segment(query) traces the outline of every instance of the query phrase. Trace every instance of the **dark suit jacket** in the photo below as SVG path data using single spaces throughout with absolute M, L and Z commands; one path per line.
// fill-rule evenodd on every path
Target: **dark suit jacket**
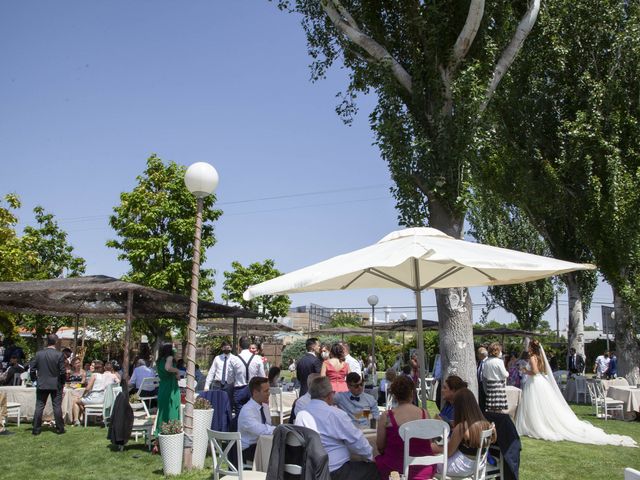
M 312 373 L 321 373 L 322 361 L 315 354 L 311 354 L 306 351 L 302 358 L 297 362 L 296 369 L 296 374 L 297 378 L 300 383 L 300 396 L 304 395 L 307 391 L 307 377 Z
M 43 390 L 58 390 L 62 388 L 64 384 L 66 374 L 65 369 L 65 358 L 63 353 L 57 350 L 50 348 L 46 348 L 37 352 L 31 364 L 31 368 L 37 370 L 37 388 Z
M 572 366 L 572 359 L 570 354 L 567 355 L 567 370 L 571 373 L 584 373 L 585 367 L 585 361 L 583 356 L 577 353 L 576 352 L 575 359 L 575 364 L 573 369 Z
M 284 472 L 284 463 L 290 463 L 299 465 L 303 468 L 299 480 L 330 480 L 329 463 L 329 458 L 321 442 L 320 434 L 312 430 L 301 426 L 283 424 L 276 427 L 273 436 L 273 443 L 266 478 L 268 480 L 286 480 L 292 477 Z M 286 445 L 287 434 L 293 434 L 303 447 L 291 447 Z

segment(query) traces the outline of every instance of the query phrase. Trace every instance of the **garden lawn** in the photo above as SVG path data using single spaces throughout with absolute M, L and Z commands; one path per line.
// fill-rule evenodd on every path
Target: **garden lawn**
M 40 436 L 32 436 L 29 424 L 24 424 L 18 429 L 13 423 L 8 426 L 16 435 L 0 436 L 0 479 L 50 480 L 89 479 L 162 479 L 162 457 L 149 454 L 141 438 L 138 444 L 132 440 L 122 453 L 111 449 L 106 429 L 98 427 L 68 427 L 66 434 L 59 436 L 45 428 Z M 625 466 L 640 469 L 640 448 L 586 445 L 568 442 L 547 442 L 524 437 L 520 471 L 522 480 L 555 479 L 622 479 Z M 604 421 L 593 418 L 591 406 L 571 406 L 582 419 L 587 420 L 611 433 L 629 435 L 640 443 L 640 422 Z M 211 458 L 208 456 L 205 470 L 190 473 L 172 478 L 181 479 L 211 479 Z M 431 401 L 428 409 L 433 413 L 435 406 Z

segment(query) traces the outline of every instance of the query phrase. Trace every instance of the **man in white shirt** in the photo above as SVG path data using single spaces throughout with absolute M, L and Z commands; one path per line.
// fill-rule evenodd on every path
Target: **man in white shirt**
M 350 372 L 354 372 L 361 376 L 362 376 L 362 368 L 360 362 L 356 359 L 350 355 L 350 351 L 349 344 L 345 342 L 341 342 L 345 352 L 345 361 L 349 366 Z
M 609 357 L 609 352 L 604 352 L 604 354 L 597 356 L 594 367 L 594 373 L 596 373 L 596 377 L 600 379 L 605 377 L 605 373 L 607 372 L 610 360 Z
M 231 353 L 231 346 L 229 342 L 224 341 L 221 345 L 222 353 L 215 357 L 210 368 L 205 381 L 205 390 L 214 389 L 219 389 L 226 390 L 227 385 L 233 386 L 235 381 L 235 366 L 238 361 L 237 357 L 233 356 Z
M 370 428 L 370 423 L 369 416 L 365 417 L 361 414 L 365 410 L 370 411 L 370 416 L 377 420 L 380 415 L 376 399 L 371 395 L 364 392 L 364 384 L 362 378 L 357 373 L 351 372 L 346 376 L 346 380 L 348 392 L 340 392 L 335 394 L 334 401 L 337 406 L 348 414 L 351 420 L 359 424 L 363 428 Z
M 305 410 L 311 400 L 310 394 L 309 394 L 308 389 L 305 394 L 301 396 L 295 401 L 294 410 L 294 415 L 297 416 L 301 411 Z M 320 377 L 320 373 L 310 373 L 307 378 L 307 388 L 313 381 L 313 380 Z
M 133 372 L 131 377 L 129 380 L 129 385 L 130 393 L 137 393 L 139 390 L 143 380 L 146 378 L 153 378 L 157 376 L 154 370 L 146 366 L 146 363 L 144 359 L 139 359 L 136 363 L 136 367 Z M 149 391 L 142 395 L 145 396 L 152 396 L 156 393 L 152 391 Z
M 251 399 L 244 405 L 239 414 L 238 421 L 238 430 L 241 434 L 241 441 L 243 453 L 243 460 L 251 462 L 254 458 L 257 441 L 261 435 L 271 435 L 275 428 L 271 423 L 269 404 L 270 391 L 269 386 L 268 379 L 261 377 L 253 377 L 249 383 L 249 389 L 251 393 Z
M 237 361 L 234 364 L 234 408 L 237 412 L 248 401 L 251 395 L 247 386 L 252 378 L 257 377 L 267 377 L 265 372 L 263 358 L 259 355 L 250 351 L 251 342 L 248 336 L 242 336 L 239 340 L 240 353 L 236 357 Z
M 330 380 L 326 377 L 321 377 L 313 380 L 309 386 L 311 401 L 307 407 L 296 420 L 296 424 L 316 430 L 320 435 L 322 444 L 329 457 L 329 468 L 332 480 L 379 480 L 380 478 L 376 465 L 372 461 L 372 448 L 362 432 L 352 424 L 347 414 L 341 410 L 332 406 L 334 394 Z M 350 459 L 352 454 L 363 457 L 369 461 L 355 461 Z

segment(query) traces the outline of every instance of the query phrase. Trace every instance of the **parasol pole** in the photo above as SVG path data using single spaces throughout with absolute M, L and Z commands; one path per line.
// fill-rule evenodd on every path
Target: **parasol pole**
M 417 339 L 418 355 L 420 382 L 420 398 L 423 408 L 426 408 L 426 376 L 425 369 L 424 346 L 422 311 L 420 280 L 418 259 L 414 258 L 413 261 L 414 266 L 415 286 L 414 292 L 416 297 L 417 317 Z

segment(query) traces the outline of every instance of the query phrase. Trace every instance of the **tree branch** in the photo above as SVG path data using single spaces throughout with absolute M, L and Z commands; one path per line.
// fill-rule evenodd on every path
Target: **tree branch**
M 465 24 L 456 41 L 453 48 L 453 54 L 449 64 L 449 69 L 452 73 L 460 62 L 464 59 L 470 48 L 474 40 L 480 26 L 484 12 L 485 0 L 472 0 L 469 9 Z
M 395 78 L 405 90 L 412 94 L 412 79 L 408 72 L 402 66 L 384 47 L 363 32 L 349 13 L 338 0 L 321 0 L 321 6 L 337 29 L 345 35 L 349 40 L 363 49 L 377 62 L 385 64 L 390 68 Z
M 494 70 L 493 76 L 486 91 L 485 98 L 479 111 L 484 112 L 504 75 L 520 51 L 525 40 L 528 36 L 536 22 L 540 7 L 541 0 L 530 0 L 529 6 L 518 26 L 511 41 L 507 47 L 503 52 Z

